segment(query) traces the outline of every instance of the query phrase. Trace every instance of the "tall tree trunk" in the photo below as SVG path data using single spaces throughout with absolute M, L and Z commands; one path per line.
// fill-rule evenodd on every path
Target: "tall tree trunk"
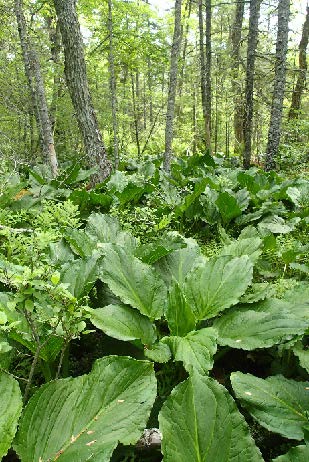
M 175 18 L 174 33 L 171 53 L 170 70 L 168 94 L 167 109 L 166 117 L 165 140 L 164 167 L 165 171 L 169 172 L 172 156 L 173 129 L 174 121 L 175 105 L 178 71 L 178 64 L 180 52 L 182 35 L 181 20 L 181 16 L 182 0 L 175 0 Z
M 117 106 L 116 79 L 115 73 L 114 56 L 113 31 L 112 5 L 112 0 L 108 0 L 108 22 L 109 44 L 109 53 L 108 57 L 109 65 L 109 79 L 111 94 L 112 121 L 113 125 L 113 136 L 114 158 L 114 166 L 116 170 L 118 168 L 119 160 L 119 154 L 118 131 Z
M 50 16 L 46 18 L 46 25 L 48 30 L 50 45 L 51 56 L 53 63 L 53 74 L 54 72 L 53 81 L 53 85 L 52 100 L 50 106 L 50 117 L 53 131 L 54 133 L 56 122 L 56 118 L 58 99 L 59 97 L 61 80 L 58 71 L 58 66 L 60 62 L 61 40 L 61 34 L 59 24 L 53 17 Z
M 53 136 L 52 125 L 50 120 L 41 68 L 38 56 L 34 48 L 31 43 L 27 30 L 26 22 L 23 11 L 23 0 L 14 0 L 14 9 L 17 21 L 19 35 L 22 51 L 26 75 L 33 104 L 39 132 L 42 143 L 43 152 L 45 156 L 49 161 L 53 177 L 57 176 L 58 170 L 58 165 Z
M 270 124 L 268 136 L 268 141 L 266 153 L 265 170 L 269 171 L 275 168 L 276 164 L 275 160 L 278 152 L 281 134 L 281 126 L 283 106 L 284 95 L 286 79 L 286 61 L 288 45 L 288 36 L 289 30 L 288 28 L 290 12 L 290 0 L 279 0 L 278 11 L 278 27 L 276 47 L 276 54 L 275 75 L 271 114 Z
M 212 17 L 211 4 L 211 0 L 206 0 L 206 62 L 206 102 L 206 118 L 205 122 L 207 129 L 207 148 L 211 154 L 211 132 L 212 110 L 212 96 L 211 73 L 212 56 L 211 39 Z
M 182 113 L 182 108 L 181 99 L 182 97 L 185 78 L 185 74 L 186 60 L 188 45 L 189 22 L 189 20 L 191 15 L 192 5 L 192 0 L 188 0 L 186 6 L 185 10 L 185 14 L 187 13 L 185 20 L 186 20 L 186 25 L 184 33 L 182 33 L 183 43 L 182 51 L 181 66 L 180 70 L 178 90 L 179 98 L 179 103 L 177 109 L 177 114 L 179 117 Z
M 139 88 L 138 90 L 139 83 L 138 72 L 135 76 L 132 72 L 131 77 L 132 94 L 133 112 L 133 119 L 134 125 L 135 139 L 137 147 L 138 160 L 141 156 L 140 130 L 139 111 L 138 105 L 139 95 Z
M 248 40 L 247 57 L 246 82 L 245 98 L 244 117 L 243 129 L 244 135 L 244 142 L 243 165 L 246 170 L 250 167 L 251 157 L 252 132 L 253 114 L 253 97 L 254 81 L 255 59 L 258 40 L 258 27 L 260 12 L 260 8 L 262 0 L 250 0 L 250 7 L 249 30 Z
M 211 72 L 211 21 L 211 6 L 207 0 L 206 9 L 206 51 L 205 53 L 204 38 L 204 15 L 203 0 L 199 0 L 198 6 L 199 8 L 198 12 L 199 18 L 199 43 L 200 53 L 201 75 L 201 89 L 202 103 L 206 148 L 211 150 Z
M 243 142 L 243 108 L 241 84 L 239 80 L 240 48 L 241 42 L 243 18 L 244 16 L 244 10 L 245 0 L 239 0 L 236 4 L 235 15 L 230 37 L 232 46 L 232 54 L 231 58 L 232 62 L 231 66 L 232 74 L 232 88 L 234 100 L 234 135 L 235 139 L 234 144 L 234 153 L 239 155 L 241 153 Z
M 303 27 L 302 35 L 301 40 L 299 46 L 299 68 L 297 80 L 292 96 L 292 100 L 288 116 L 289 120 L 298 118 L 301 105 L 301 99 L 306 83 L 306 75 L 308 66 L 306 56 L 306 49 L 308 45 L 309 33 L 309 6 L 307 6 L 307 10 L 306 17 Z
M 79 127 L 81 132 L 88 161 L 91 166 L 98 166 L 99 170 L 98 174 L 94 176 L 93 182 L 99 182 L 108 177 L 111 171 L 111 165 L 107 158 L 106 150 L 102 138 L 88 85 L 85 58 L 84 59 L 83 41 L 76 11 L 76 0 L 54 0 L 54 3 L 58 18 L 61 32 L 65 58 L 65 72 L 67 84 L 75 111 Z

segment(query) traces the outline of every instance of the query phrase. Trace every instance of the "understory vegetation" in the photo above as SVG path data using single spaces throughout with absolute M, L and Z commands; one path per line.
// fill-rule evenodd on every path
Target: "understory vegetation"
M 10 165 L 1 164 L 0 207 L 0 454 L 4 461 L 20 460 L 24 462 L 71 461 L 167 461 L 306 462 L 309 458 L 308 434 L 309 428 L 309 353 L 307 347 L 309 323 L 309 230 L 309 183 L 307 174 L 267 173 L 257 167 L 244 170 L 231 165 L 230 160 L 201 153 L 191 157 L 180 157 L 172 163 L 170 173 L 164 172 L 160 158 L 150 156 L 139 162 L 125 162 L 105 181 L 89 189 L 89 180 L 94 170 L 84 170 L 77 164 L 67 165 L 55 179 L 48 176 L 43 166 L 13 171 Z M 162 435 L 161 445 L 139 447 L 137 443 L 146 428 L 159 428 Z

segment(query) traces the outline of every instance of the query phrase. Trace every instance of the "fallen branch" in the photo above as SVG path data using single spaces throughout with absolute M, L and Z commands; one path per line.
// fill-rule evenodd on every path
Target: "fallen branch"
M 0 225 L 0 229 L 6 230 L 13 233 L 31 233 L 35 230 L 32 229 L 24 228 L 12 228 L 8 226 L 4 225 Z
M 136 447 L 137 449 L 142 450 L 159 449 L 161 446 L 162 439 L 162 435 L 159 429 L 155 428 L 150 428 L 152 429 L 145 429 L 142 436 L 138 442 L 137 441 Z

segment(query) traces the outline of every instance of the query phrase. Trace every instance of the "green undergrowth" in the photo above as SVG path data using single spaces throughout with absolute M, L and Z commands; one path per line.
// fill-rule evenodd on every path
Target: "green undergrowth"
M 0 195 L 0 391 L 6 394 L 4 409 L 0 406 L 0 456 L 10 460 L 14 451 L 21 462 L 54 460 L 147 461 L 185 462 L 189 460 L 234 461 L 304 461 L 308 459 L 308 352 L 307 347 L 309 320 L 308 247 L 309 183 L 306 178 L 288 178 L 254 168 L 245 172 L 205 155 L 176 160 L 168 177 L 151 157 L 133 169 L 116 172 L 105 182 L 92 189 L 87 186 L 92 173 L 73 165 L 62 172 L 57 179 L 46 178 L 38 167 L 23 174 L 3 172 Z M 144 429 L 158 426 L 163 436 L 161 449 L 140 450 L 135 446 Z

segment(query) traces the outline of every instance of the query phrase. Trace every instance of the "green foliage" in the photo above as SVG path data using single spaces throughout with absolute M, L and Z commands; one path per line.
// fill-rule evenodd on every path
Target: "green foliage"
M 195 373 L 186 381 L 176 387 L 163 406 L 159 416 L 160 428 L 163 434 L 162 451 L 166 462 L 177 462 L 209 460 L 215 462 L 223 460 L 230 461 L 240 459 L 245 462 L 255 462 L 263 460 L 249 433 L 247 426 L 243 417 L 239 412 L 233 400 L 223 386 L 213 380 Z
M 84 461 L 92 457 L 99 457 L 102 461 L 109 461 L 114 450 L 119 442 L 127 445 L 136 443 L 146 423 L 156 395 L 156 385 L 151 363 L 134 361 L 130 358 L 119 358 L 111 356 L 97 361 L 89 375 L 78 377 L 74 379 L 65 379 L 52 382 L 42 387 L 30 400 L 23 414 L 14 446 L 22 461 L 30 461 L 54 459 L 73 461 L 79 460 Z
M 17 429 L 17 425 L 22 409 L 22 400 L 20 390 L 17 381 L 8 375 L 0 372 L 0 391 L 1 395 L 0 408 L 0 456 L 1 458 L 6 455 L 14 437 Z
M 146 316 L 144 316 L 136 310 L 124 305 L 108 305 L 103 308 L 95 309 L 96 310 L 90 309 L 86 310 L 90 313 L 90 320 L 96 327 L 104 331 L 108 335 L 117 339 L 126 341 L 140 339 L 144 345 L 152 345 L 156 339 L 155 330 L 153 325 Z
M 195 315 L 197 320 L 208 319 L 217 315 L 222 311 L 236 304 L 249 286 L 252 280 L 252 273 L 253 267 L 247 255 L 234 258 L 230 256 L 221 256 L 223 257 L 214 258 L 194 268 L 188 275 L 185 286 L 185 293 L 188 301 Z
M 243 374 L 238 372 L 231 375 L 231 382 L 236 395 L 254 418 L 263 426 L 269 430 L 280 434 L 290 439 L 303 440 L 304 436 L 304 427 L 308 425 L 308 408 L 309 410 L 308 382 L 298 382 L 286 379 L 281 376 L 276 376 L 270 377 L 265 380 L 255 377 L 249 374 Z
M 150 161 L 140 164 L 135 172 L 119 172 L 90 192 L 82 186 L 87 174 L 76 168 L 67 169 L 59 181 L 47 180 L 37 171 L 31 172 L 31 181 L 26 185 L 14 179 L 14 188 L 0 206 L 0 369 L 25 379 L 20 382 L 26 404 L 14 446 L 21 460 L 84 460 L 92 454 L 107 462 L 118 443 L 135 444 L 145 426 L 155 397 L 155 384 L 150 362 L 154 363 L 159 386 L 158 402 L 152 409 L 152 421 L 158 419 L 159 407 L 163 404 L 159 419 L 163 435 L 162 450 L 165 459 L 172 462 L 206 457 L 212 460 L 262 460 L 243 419 L 229 393 L 210 376 L 218 378 L 222 361 L 226 372 L 221 380 L 228 384 L 229 374 L 238 399 L 262 426 L 289 439 L 306 440 L 308 402 L 304 374 L 309 370 L 306 346 L 309 323 L 307 274 L 296 265 L 308 265 L 307 224 L 306 180 L 285 180 L 277 175 L 251 170 L 245 173 L 220 166 L 202 158 L 179 160 L 173 164 L 171 178 L 161 174 L 157 165 Z M 290 371 L 289 379 L 279 376 L 262 379 L 242 373 L 248 371 L 246 361 L 235 368 L 225 356 L 242 354 L 242 350 L 249 351 L 255 365 L 262 363 L 267 355 L 281 372 Z M 21 408 L 11 399 L 16 418 L 4 451 L 10 447 Z M 300 446 L 283 457 L 301 457 L 305 450 Z M 138 359 L 148 358 L 149 363 L 123 358 L 123 354 L 130 354 Z M 94 358 L 100 358 L 89 375 L 79 375 L 88 371 Z M 61 379 L 73 373 L 77 378 Z M 27 186 L 27 193 L 18 194 Z
M 287 454 L 286 454 L 275 459 L 274 458 L 274 462 L 306 462 L 308 458 L 309 454 L 309 447 L 307 446 L 300 446 L 292 448 Z

